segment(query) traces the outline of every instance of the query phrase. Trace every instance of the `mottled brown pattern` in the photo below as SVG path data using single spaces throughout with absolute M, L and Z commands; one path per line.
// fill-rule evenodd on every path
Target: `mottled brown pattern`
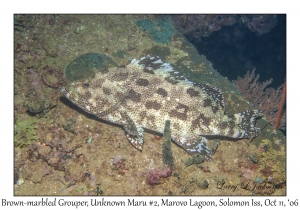
M 170 83 L 174 85 L 180 82 L 176 80 L 169 77 L 166 77 L 165 80 Z
M 211 99 L 204 99 L 203 102 L 203 107 L 206 107 L 211 106 Z
M 103 83 L 104 83 L 105 80 L 103 79 L 96 79 L 93 83 L 93 88 L 101 88 Z
M 143 71 L 146 73 L 153 74 L 155 74 L 153 70 L 150 70 L 146 68 L 145 67 Z
M 121 92 L 117 92 L 116 95 L 116 96 L 118 99 L 123 98 L 126 96 L 125 94 Z
M 146 111 L 142 111 L 142 113 L 141 111 L 139 115 L 141 119 L 142 120 L 146 117 L 147 113 Z
M 198 117 L 194 120 L 192 122 L 191 129 L 194 130 L 197 128 L 200 128 L 204 126 L 207 127 L 209 126 L 211 119 L 209 118 L 207 118 L 203 115 L 205 114 L 200 113 Z
M 219 110 L 219 108 L 215 106 L 211 106 L 212 110 L 214 114 Z
M 146 101 L 146 105 L 145 103 L 146 108 L 151 109 L 159 110 L 161 108 L 161 104 L 157 103 L 157 101 Z
M 173 125 L 176 130 L 180 130 L 181 128 L 179 124 L 180 123 L 175 122 L 174 124 L 173 122 Z
M 220 128 L 223 129 L 227 128 L 228 127 L 228 123 L 226 122 L 221 122 L 219 125 Z
M 255 135 L 258 128 L 255 128 L 252 122 L 248 122 L 251 116 L 259 116 L 259 112 L 244 114 L 239 118 L 224 115 L 224 109 L 225 107 L 223 94 L 218 88 L 203 84 L 196 84 L 188 81 L 179 80 L 175 79 L 177 73 L 172 75 L 173 69 L 169 64 L 163 62 L 156 56 L 146 56 L 138 60 L 133 60 L 130 65 L 120 69 L 112 68 L 105 73 L 96 73 L 95 78 L 90 78 L 88 88 L 83 88 L 84 83 L 73 83 L 71 87 L 67 87 L 61 90 L 69 99 L 83 109 L 105 120 L 124 126 L 124 118 L 120 113 L 128 115 L 127 121 L 131 121 L 142 133 L 142 128 L 156 132 L 163 133 L 166 119 L 171 120 L 172 138 L 177 144 L 182 146 L 187 152 L 192 153 L 196 150 L 192 147 L 199 148 L 205 147 L 206 142 L 198 142 L 199 135 L 220 135 L 229 133 L 229 136 L 235 136 L 241 133 L 245 133 L 242 126 L 234 124 L 236 119 L 242 121 L 242 125 L 247 128 L 251 125 L 251 135 Z M 137 141 L 129 138 L 130 142 L 135 146 Z M 141 151 L 141 147 L 137 148 Z
M 91 93 L 88 91 L 86 91 L 83 95 L 84 98 L 88 100 L 89 99 L 92 97 Z
M 191 96 L 189 97 L 198 97 L 199 95 L 199 91 L 197 91 L 193 88 L 188 88 L 186 92 Z
M 128 98 L 130 100 L 136 102 L 141 102 L 141 94 L 136 92 L 132 89 L 127 93 L 129 93 Z
M 123 72 L 121 73 L 116 73 L 114 79 L 116 81 L 123 81 L 127 79 L 129 74 L 128 72 L 124 73 Z
M 162 96 L 163 97 L 169 96 L 168 95 L 168 94 L 166 90 L 162 88 L 160 88 L 155 92 L 158 94 Z
M 144 86 L 145 87 L 149 85 L 149 81 L 146 79 L 141 78 L 137 80 L 136 83 L 138 86 Z
M 174 109 L 169 112 L 170 116 L 173 117 L 183 120 L 186 120 L 187 118 L 187 113 L 189 109 L 189 107 L 183 104 L 179 103 L 178 104 L 175 109 L 174 111 Z
M 234 127 L 231 127 L 228 133 L 228 136 L 233 136 L 234 134 L 234 130 L 232 128 Z
M 105 87 L 103 87 L 103 93 L 107 95 L 110 95 L 111 94 L 111 90 Z
M 149 122 L 151 127 L 156 127 L 156 123 L 155 116 L 149 115 L 151 116 L 146 116 L 147 121 Z
M 211 97 L 213 101 L 217 103 L 221 108 L 222 109 L 226 108 L 225 107 L 224 98 L 222 92 L 219 88 L 207 85 L 208 84 L 195 84 L 194 86 L 200 87 L 203 92 Z

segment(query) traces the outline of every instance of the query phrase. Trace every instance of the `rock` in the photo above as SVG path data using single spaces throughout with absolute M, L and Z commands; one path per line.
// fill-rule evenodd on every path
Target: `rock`
M 207 180 L 204 180 L 200 182 L 199 181 L 198 186 L 203 189 L 204 189 L 208 188 L 208 184 Z
M 248 155 L 249 159 L 254 163 L 258 163 L 258 159 L 256 155 L 256 154 L 251 153 L 249 154 Z
M 255 182 L 260 184 L 264 182 L 264 180 L 262 178 L 258 177 L 256 177 Z
M 91 77 L 97 72 L 102 71 L 106 71 L 107 68 L 112 67 L 116 67 L 118 66 L 111 58 L 107 56 L 102 54 L 92 53 L 88 53 L 78 57 L 69 64 L 65 69 L 65 78 L 70 81 L 74 81 L 84 79 Z
M 194 159 L 192 158 L 188 158 L 185 163 L 186 166 L 192 166 L 190 165 L 194 164 Z
M 47 175 L 52 173 L 52 169 L 47 163 L 40 159 L 35 162 L 30 162 L 30 161 L 24 165 L 22 173 L 24 178 L 31 181 L 35 183 L 38 183 L 42 181 L 43 177 Z
M 57 51 L 58 46 L 57 41 L 52 39 L 48 39 L 43 46 L 44 46 L 44 50 L 46 51 L 48 55 L 52 57 L 56 57 L 57 55 L 58 49 Z
M 192 156 L 193 160 L 194 165 L 195 164 L 199 164 L 203 162 L 204 160 L 204 156 L 197 154 L 195 154 Z

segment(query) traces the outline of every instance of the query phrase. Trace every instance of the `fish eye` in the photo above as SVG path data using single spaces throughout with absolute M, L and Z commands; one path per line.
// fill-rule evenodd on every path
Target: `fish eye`
M 84 87 L 89 87 L 89 83 L 84 83 Z

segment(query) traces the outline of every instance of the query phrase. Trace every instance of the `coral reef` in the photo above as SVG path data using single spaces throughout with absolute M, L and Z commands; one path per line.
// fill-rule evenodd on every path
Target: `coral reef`
M 169 19 L 163 18 L 159 18 L 154 21 L 153 21 L 149 19 L 138 20 L 136 23 L 143 31 L 146 31 L 150 33 L 154 41 L 158 43 L 166 44 L 170 43 L 171 40 L 175 31 L 171 21 Z
M 237 107 L 231 104 L 240 103 L 238 108 L 246 108 L 247 103 L 239 97 L 229 81 L 218 75 L 204 55 L 200 56 L 181 34 L 174 31 L 174 35 L 164 41 L 168 45 L 163 45 L 159 36 L 153 42 L 148 40 L 153 36 L 143 31 L 135 22 L 144 19 L 151 20 L 156 31 L 165 32 L 156 20 L 163 16 L 149 15 L 47 15 L 15 15 L 14 54 L 14 137 L 16 142 L 14 149 L 14 195 L 18 196 L 43 195 L 51 196 L 80 195 L 196 195 L 253 195 L 254 191 L 241 189 L 235 191 L 218 189 L 212 186 L 222 179 L 239 186 L 244 179 L 254 174 L 252 181 L 275 184 L 276 191 L 267 193 L 275 195 L 286 195 L 285 181 L 284 160 L 285 151 L 274 151 L 271 144 L 283 149 L 285 140 L 275 133 L 266 138 L 273 130 L 266 129 L 257 139 L 271 139 L 275 142 L 263 142 L 258 149 L 252 143 L 247 146 L 243 141 L 229 143 L 225 140 L 213 143 L 215 152 L 213 161 L 196 164 L 202 161 L 200 156 L 194 158 L 173 143 L 169 144 L 167 135 L 161 136 L 145 133 L 145 144 L 142 152 L 137 151 L 129 145 L 122 128 L 105 123 L 79 110 L 61 96 L 57 87 L 62 81 L 62 73 L 68 63 L 83 54 L 94 52 L 113 57 L 119 66 L 126 65 L 131 58 L 138 58 L 146 54 L 159 55 L 172 64 L 176 64 L 176 68 L 197 81 L 202 81 L 223 86 L 225 95 L 233 94 L 226 111 L 236 111 Z M 97 72 L 98 60 L 84 61 Z M 186 168 L 185 161 L 190 157 L 193 164 Z M 217 30 L 219 25 L 212 25 L 210 30 Z M 260 196 L 265 192 L 257 191 Z M 208 182 L 209 187 L 204 190 Z M 240 102 L 245 102 L 242 107 Z
M 248 28 L 250 30 L 254 32 L 259 36 L 269 32 L 277 23 L 277 15 L 273 14 L 269 14 L 271 15 L 241 15 L 241 20 Z
M 191 39 L 201 39 L 201 37 L 207 37 L 211 35 L 215 31 L 219 30 L 225 26 L 231 26 L 239 22 L 243 24 L 250 30 L 254 32 L 259 36 L 263 34 L 267 33 L 276 25 L 277 21 L 277 15 L 230 15 L 216 15 L 218 14 L 210 15 L 197 15 L 191 14 L 187 15 L 183 14 L 181 15 L 172 15 L 172 20 L 174 21 L 176 29 L 178 30 L 186 36 Z
M 47 95 L 44 84 L 41 78 L 36 71 L 32 69 L 28 69 L 27 80 L 29 85 L 30 85 L 26 95 L 26 99 L 24 103 L 24 105 L 31 114 L 35 115 L 40 116 L 44 114 L 56 106 L 56 101 Z
M 258 170 L 260 175 L 269 181 L 270 181 L 275 184 L 277 184 L 285 181 L 286 179 L 286 175 L 285 177 L 286 171 L 286 164 L 285 157 L 284 146 L 280 146 L 280 151 L 278 152 L 272 149 L 271 144 L 272 144 L 270 140 L 266 139 L 262 140 L 260 147 L 261 146 L 265 148 L 265 149 L 259 153 L 260 159 L 259 157 L 259 162 L 260 162 Z
M 187 15 L 183 14 L 185 15 L 173 15 L 172 18 L 175 24 L 176 29 L 178 30 L 185 35 L 189 37 L 194 39 L 198 39 L 201 37 L 206 37 L 211 36 L 212 32 L 220 30 L 223 26 L 229 26 L 234 25 L 237 21 L 239 16 L 235 15 Z

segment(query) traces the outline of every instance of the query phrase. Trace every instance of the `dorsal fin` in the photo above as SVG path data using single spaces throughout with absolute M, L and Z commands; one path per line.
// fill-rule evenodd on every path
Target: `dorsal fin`
M 217 104 L 217 109 L 224 112 L 225 110 L 225 102 L 224 97 L 222 91 L 218 88 L 214 86 L 211 86 L 207 84 L 198 83 L 194 83 L 194 86 L 199 88 L 213 99 Z
M 190 81 L 187 79 L 177 71 L 176 72 L 170 64 L 163 61 L 157 56 L 152 56 L 148 55 L 138 59 L 140 60 L 133 59 L 129 65 L 132 65 L 142 67 L 143 72 L 151 74 L 157 74 L 163 77 L 169 82 L 174 84 L 181 83 L 193 85 L 194 83 Z
M 160 76 L 164 77 L 169 82 L 173 84 L 177 84 L 179 83 L 191 85 L 200 89 L 210 97 L 216 104 L 216 106 L 212 106 L 212 108 L 214 112 L 219 111 L 225 112 L 225 104 L 224 97 L 222 91 L 218 88 L 207 84 L 197 83 L 192 82 L 187 79 L 177 71 L 174 70 L 172 66 L 168 63 L 164 62 L 157 56 L 152 56 L 148 55 L 138 59 L 140 60 L 133 59 L 130 64 L 131 65 L 142 67 L 142 69 L 145 73 L 162 75 Z

